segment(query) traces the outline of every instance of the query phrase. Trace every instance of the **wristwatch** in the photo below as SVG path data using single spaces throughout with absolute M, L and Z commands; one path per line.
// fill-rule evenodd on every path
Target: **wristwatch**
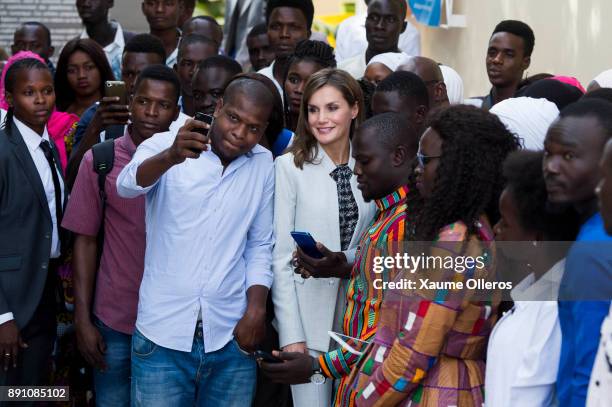
M 314 357 L 313 360 L 312 367 L 313 373 L 310 378 L 310 382 L 317 385 L 323 384 L 326 382 L 326 378 L 323 374 L 321 368 L 319 364 L 318 358 Z

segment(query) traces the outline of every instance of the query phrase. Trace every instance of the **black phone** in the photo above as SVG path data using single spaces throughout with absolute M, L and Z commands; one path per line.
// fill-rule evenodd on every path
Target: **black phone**
M 283 363 L 283 360 L 272 355 L 272 354 L 262 350 L 256 350 L 253 355 L 256 360 L 263 360 L 264 362 L 271 363 Z
M 125 82 L 121 81 L 105 81 L 105 97 L 119 97 L 120 99 L 119 104 L 128 105 L 127 90 Z
M 316 242 L 309 232 L 304 232 L 294 231 L 290 233 L 293 238 L 302 251 L 307 255 L 314 258 L 319 259 L 324 257 L 322 253 L 317 249 Z
M 212 125 L 214 121 L 214 116 L 200 112 L 196 112 L 194 118 L 195 120 L 206 123 L 210 126 L 212 127 Z M 209 135 L 208 134 L 208 130 L 206 130 L 198 128 L 192 131 L 197 132 L 205 136 Z

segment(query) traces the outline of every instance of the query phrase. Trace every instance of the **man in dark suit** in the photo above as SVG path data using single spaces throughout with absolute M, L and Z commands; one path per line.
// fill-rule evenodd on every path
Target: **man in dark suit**
M 66 198 L 57 150 L 45 127 L 41 134 L 20 121 L 9 112 L 7 127 L 0 130 L 0 385 L 45 385 L 48 380 L 48 364 L 56 334 L 55 312 L 57 287 L 57 267 L 59 263 L 61 245 L 59 227 Z

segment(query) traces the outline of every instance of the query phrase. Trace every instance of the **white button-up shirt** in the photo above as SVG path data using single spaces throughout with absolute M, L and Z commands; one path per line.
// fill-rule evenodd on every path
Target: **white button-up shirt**
M 171 168 L 152 186 L 144 188 L 137 185 L 136 176 L 138 166 L 144 161 L 170 147 L 177 133 L 172 131 L 158 134 L 143 142 L 138 148 L 132 160 L 119 175 L 117 183 L 119 195 L 128 198 L 146 194 L 146 248 L 144 276 L 141 284 L 136 326 L 143 335 L 158 345 L 172 349 L 187 352 L 191 350 L 198 314 L 202 315 L 205 352 L 213 352 L 223 347 L 232 339 L 235 326 L 244 313 L 247 305 L 246 289 L 254 285 L 271 286 L 273 278 L 272 270 L 274 169 L 271 152 L 258 145 L 247 154 L 236 158 L 224 171 L 220 159 L 210 151 L 203 152 L 199 159 L 189 159 Z
M 40 146 L 43 139 L 50 143 L 49 134 L 45 125 L 43 136 L 41 136 L 16 118 L 12 118 L 26 145 L 34 163 L 41 180 L 45 193 L 52 221 L 52 236 L 50 258 L 56 258 L 60 256 L 60 244 L 56 212 L 55 190 L 50 166 Z M 0 325 L 15 318 L 12 312 L 8 312 L 0 315 Z M 65 189 L 61 173 L 56 168 L 61 188 L 61 203 L 64 199 Z
M 16 126 L 22 136 L 38 172 L 44 189 L 47 200 L 52 221 L 52 238 L 50 258 L 56 258 L 60 256 L 60 245 L 56 212 L 55 189 L 50 166 L 40 146 L 43 139 L 50 143 L 50 140 L 46 125 L 42 137 L 26 125 L 14 117 L 13 119 Z M 61 189 L 61 194 L 60 201 L 63 202 L 65 190 L 62 176 L 58 169 L 57 171 Z
M 529 275 L 512 290 L 511 295 L 515 303 L 514 308 L 504 314 L 493 329 L 488 344 L 485 387 L 485 406 L 496 407 L 532 406 L 547 407 L 556 406 L 555 387 L 561 348 L 561 333 L 558 315 L 557 301 L 543 301 L 556 298 L 566 261 L 561 260 L 536 282 L 533 274 Z

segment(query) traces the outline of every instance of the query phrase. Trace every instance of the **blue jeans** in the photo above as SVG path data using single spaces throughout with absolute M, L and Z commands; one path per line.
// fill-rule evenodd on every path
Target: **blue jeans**
M 131 360 L 131 346 L 132 336 L 114 330 L 106 325 L 96 317 L 93 322 L 102 336 L 107 348 L 105 354 L 105 361 L 107 365 L 107 370 L 103 372 L 94 368 L 94 383 L 96 394 L 96 407 L 126 407 L 130 405 L 130 382 Z
M 232 340 L 222 348 L 214 352 L 205 354 L 201 326 L 196 331 L 191 352 L 183 352 L 158 346 L 136 330 L 132 339 L 132 384 L 131 393 L 133 406 L 144 407 L 173 407 L 186 406 L 213 407 L 243 407 L 251 405 L 256 385 L 256 361 L 241 352 L 236 342 Z

